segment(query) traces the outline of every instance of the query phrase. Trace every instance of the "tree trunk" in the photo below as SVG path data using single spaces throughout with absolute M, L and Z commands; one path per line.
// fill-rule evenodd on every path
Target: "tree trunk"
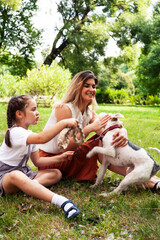
M 43 64 L 45 65 L 49 65 L 49 66 L 51 65 L 53 60 L 55 60 L 58 55 L 63 51 L 63 49 L 67 47 L 70 43 L 68 40 L 65 40 L 58 48 L 52 47 L 51 53 L 45 58 L 47 59 L 45 59 Z

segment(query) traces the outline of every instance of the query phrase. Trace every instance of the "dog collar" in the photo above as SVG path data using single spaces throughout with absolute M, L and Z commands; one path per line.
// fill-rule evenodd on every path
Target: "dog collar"
M 118 124 L 116 124 L 108 128 L 104 131 L 102 133 L 100 136 L 102 139 L 104 137 L 106 133 L 116 128 L 121 128 L 122 126 Z

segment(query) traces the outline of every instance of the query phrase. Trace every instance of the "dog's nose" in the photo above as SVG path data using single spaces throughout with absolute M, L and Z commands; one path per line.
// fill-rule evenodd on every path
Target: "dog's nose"
M 112 118 L 111 121 L 117 121 L 118 118 Z

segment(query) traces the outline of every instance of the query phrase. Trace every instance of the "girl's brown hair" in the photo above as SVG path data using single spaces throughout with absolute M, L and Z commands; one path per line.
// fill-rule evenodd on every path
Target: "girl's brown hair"
M 8 147 L 12 147 L 10 139 L 10 129 L 16 122 L 16 110 L 25 111 L 25 109 L 28 105 L 28 101 L 33 98 L 32 97 L 28 95 L 18 95 L 11 98 L 8 104 L 7 113 L 7 123 L 8 127 L 7 131 L 5 135 L 5 142 Z

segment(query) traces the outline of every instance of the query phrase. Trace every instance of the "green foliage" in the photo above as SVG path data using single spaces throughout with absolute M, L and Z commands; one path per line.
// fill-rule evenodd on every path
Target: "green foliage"
M 19 79 L 21 78 L 8 74 L 0 75 L 0 97 L 8 97 L 19 94 L 27 94 L 35 96 L 37 96 L 37 99 L 38 103 L 42 103 L 47 106 L 52 102 L 53 102 L 53 98 L 60 99 L 66 90 L 69 84 L 71 79 L 71 75 L 70 71 L 60 67 L 56 62 L 53 62 L 51 66 L 42 66 L 39 70 L 37 69 L 28 70 L 27 72 L 27 76 L 23 78 Z
M 3 4 L 9 6 L 11 8 L 16 10 L 19 6 L 21 2 L 21 0 L 0 0 L 0 4 Z
M 58 11 L 61 15 L 63 22 L 63 26 L 57 30 L 57 34 L 52 45 L 52 49 L 43 63 L 50 65 L 53 60 L 58 57 L 61 59 L 61 64 L 70 69 L 73 75 L 78 72 L 85 69 L 93 69 L 96 74 L 98 73 L 97 64 L 99 57 L 105 57 L 105 48 L 110 37 L 114 38 L 122 49 L 125 46 L 133 45 L 133 38 L 136 38 L 136 33 L 132 33 L 136 20 L 136 27 L 142 20 L 142 25 L 147 16 L 146 10 L 150 5 L 150 0 L 138 0 L 122 1 L 116 0 L 112 1 L 104 0 L 100 0 L 96 1 L 92 0 L 88 1 L 82 0 L 78 1 L 68 0 L 64 0 L 58 2 Z M 133 55 L 134 50 L 130 49 L 130 54 L 126 56 L 128 62 L 129 57 L 136 62 L 137 58 Z
M 96 96 L 97 102 L 100 103 L 110 103 L 121 104 L 128 103 L 129 97 L 128 90 L 124 89 L 118 90 L 111 89 L 109 88 L 103 91 L 101 89 L 97 89 Z
M 42 66 L 39 70 L 35 69 L 27 71 L 27 77 L 21 80 L 19 84 L 21 89 L 22 89 L 22 87 L 25 92 L 25 93 L 38 96 L 38 95 L 55 97 L 58 98 L 62 97 L 68 86 L 71 79 L 71 75 L 70 71 L 60 67 L 56 62 L 53 62 L 51 66 Z
M 125 46 L 123 49 L 123 55 L 118 57 L 120 61 L 124 64 L 125 64 L 129 65 L 127 66 L 134 70 L 136 67 L 138 63 L 141 52 L 141 48 L 137 42 L 136 44 L 132 44 L 129 46 Z
M 110 88 L 106 88 L 108 89 L 97 89 L 96 96 L 97 102 L 100 103 L 104 103 L 119 104 L 123 104 L 142 105 L 146 105 L 159 106 L 160 104 L 160 94 L 154 95 L 149 95 L 145 96 L 142 94 L 132 94 L 126 89 L 115 90 Z
M 17 84 L 19 80 L 18 77 L 13 76 L 9 74 L 4 74 L 6 75 L 0 75 L 0 97 L 9 97 L 15 95 L 17 91 Z
M 20 7 L 16 11 L 7 5 L 3 5 L 0 1 L 0 26 L 1 24 L 0 33 L 0 57 L 4 63 L 8 65 L 9 67 L 12 66 L 12 74 L 24 75 L 27 69 L 31 69 L 33 66 L 33 57 L 35 49 L 40 42 L 40 35 L 41 31 L 35 29 L 31 20 L 37 9 L 37 0 L 22 0 Z M 19 71 L 22 66 L 22 73 Z
M 149 95 L 145 96 L 142 94 L 138 94 L 130 96 L 129 95 L 129 100 L 132 105 L 134 104 L 137 105 L 144 105 L 159 106 L 160 104 L 160 94 L 154 95 Z
M 141 26 L 141 41 L 145 42 L 144 43 L 144 46 L 140 58 L 136 73 L 137 73 L 137 84 L 140 90 L 145 94 L 158 94 L 160 91 L 160 26 L 160 4 L 158 1 L 154 8 L 152 20 L 145 23 L 144 26 Z
M 137 68 L 137 72 L 139 87 L 141 90 L 142 88 L 144 93 L 152 94 L 156 94 L 160 92 L 160 40 L 159 38 L 158 44 L 154 46 L 152 46 L 152 48 L 148 55 L 147 56 L 143 55 L 141 56 L 139 64 Z
M 141 39 L 141 32 L 146 22 L 148 16 L 148 12 L 147 11 L 150 5 L 150 0 L 145 1 L 147 0 L 140 1 L 142 0 L 137 0 L 135 1 L 122 1 L 123 5 L 122 7 L 121 5 L 121 11 L 117 12 L 117 17 L 116 21 L 112 21 L 110 24 L 110 29 L 112 33 L 112 37 L 116 39 L 117 39 L 117 43 L 119 47 L 123 49 L 128 46 L 131 46 L 136 43 Z M 120 0 L 119 3 L 121 2 Z M 127 10 L 128 7 L 128 12 Z
M 159 94 L 152 96 L 154 95 L 151 95 L 147 96 L 147 97 L 146 101 L 148 105 L 160 105 L 160 92 Z
M 22 56 L 16 54 L 12 54 L 11 52 L 4 50 L 6 51 L 2 51 L 1 50 L 2 54 L 0 54 L 0 63 L 1 61 L 0 68 L 0 74 L 4 74 L 8 72 L 9 73 L 13 75 L 21 76 L 25 76 L 27 71 L 27 69 L 33 69 L 31 68 L 35 67 L 35 61 L 29 58 L 26 58 Z
M 109 57 L 111 58 L 106 58 L 104 61 L 99 63 L 98 67 L 99 67 L 98 71 L 98 75 L 99 83 L 98 89 L 101 89 L 102 92 L 107 89 L 110 88 L 116 89 L 118 90 L 123 89 L 127 89 L 130 94 L 133 94 L 134 92 L 134 87 L 133 80 L 134 76 L 129 70 L 127 66 L 127 72 L 124 71 L 124 65 L 122 65 L 118 58 Z M 122 71 L 123 69 L 123 73 Z
M 72 75 L 74 75 L 78 72 L 88 69 L 92 70 L 96 75 L 98 71 L 98 63 L 99 57 L 103 56 L 105 55 L 104 48 L 108 41 L 108 36 L 106 23 L 105 23 L 101 20 L 96 19 L 93 23 L 86 23 L 86 25 L 82 27 L 81 31 L 74 36 L 74 35 L 69 38 L 73 42 L 77 41 L 76 42 L 76 44 L 71 44 L 66 47 L 61 54 L 61 59 L 60 64 L 65 66 L 65 68 L 69 68 L 72 73 Z M 83 33 L 83 38 L 82 36 Z

